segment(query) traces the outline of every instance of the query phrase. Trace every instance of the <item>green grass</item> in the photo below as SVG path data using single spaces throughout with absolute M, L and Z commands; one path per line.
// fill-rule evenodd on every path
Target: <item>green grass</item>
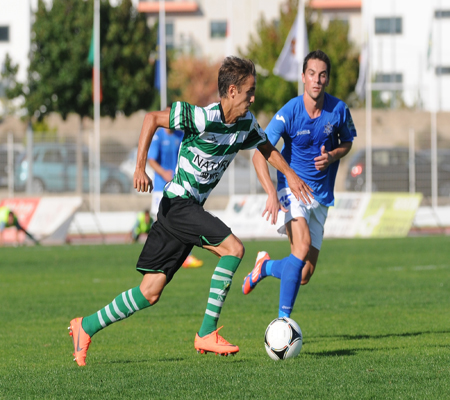
M 235 357 L 196 354 L 192 340 L 201 323 L 206 303 L 210 279 L 217 258 L 197 248 L 194 253 L 206 262 L 202 269 L 181 269 L 164 292 L 158 304 L 100 332 L 94 338 L 88 354 L 86 367 L 80 368 L 72 360 L 73 347 L 67 329 L 70 318 L 88 315 L 103 307 L 121 292 L 139 284 L 142 276 L 134 270 L 142 245 L 1 248 L 0 256 L 0 399 L 258 399 L 274 398 L 333 399 L 448 399 L 450 394 L 450 239 L 446 236 L 380 240 L 328 240 L 324 242 L 316 273 L 309 284 L 301 288 L 292 317 L 302 328 L 304 339 L 302 351 L 296 359 L 280 362 L 271 361 L 264 350 L 263 339 L 266 325 L 277 316 L 279 283 L 276 279 L 265 279 L 250 296 L 242 296 L 241 283 L 244 275 L 252 268 L 256 251 L 267 249 L 273 258 L 280 258 L 290 253 L 287 241 L 246 243 L 246 255 L 236 275 L 220 320 L 223 336 L 240 347 L 241 351 Z

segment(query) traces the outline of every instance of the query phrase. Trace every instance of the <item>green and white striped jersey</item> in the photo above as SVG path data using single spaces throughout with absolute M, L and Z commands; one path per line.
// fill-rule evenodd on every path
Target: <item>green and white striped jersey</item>
M 203 205 L 210 193 L 220 180 L 227 168 L 240 150 L 252 149 L 267 142 L 267 137 L 265 133 L 260 127 L 252 113 L 248 112 L 245 116 L 238 119 L 236 123 L 226 124 L 222 123 L 220 103 L 214 103 L 204 108 L 196 106 L 183 102 L 177 102 L 172 105 L 170 116 L 170 128 L 184 130 L 184 136 L 180 148 L 177 166 L 173 179 L 165 185 L 163 196 L 171 198 L 175 197 L 192 198 L 197 200 L 199 204 Z

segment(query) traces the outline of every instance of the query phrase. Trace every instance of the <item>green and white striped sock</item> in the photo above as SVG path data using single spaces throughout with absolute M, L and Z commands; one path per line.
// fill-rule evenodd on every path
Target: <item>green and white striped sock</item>
M 87 334 L 91 337 L 96 333 L 102 329 L 113 323 L 131 316 L 135 312 L 151 306 L 147 299 L 143 296 L 139 286 L 124 292 L 118 296 L 109 304 L 95 313 L 82 319 L 82 327 Z
M 216 267 L 212 277 L 209 296 L 203 322 L 199 332 L 199 336 L 203 337 L 211 333 L 217 329 L 217 324 L 223 305 L 232 282 L 232 278 L 242 259 L 232 256 L 223 256 Z

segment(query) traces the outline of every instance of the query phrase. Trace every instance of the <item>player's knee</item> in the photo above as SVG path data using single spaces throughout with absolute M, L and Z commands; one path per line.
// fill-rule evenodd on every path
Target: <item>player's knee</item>
M 228 255 L 234 256 L 238 258 L 242 259 L 245 253 L 245 249 L 243 243 L 236 237 L 233 238 L 236 240 L 233 240 L 230 247 L 229 248 L 229 253 Z
M 238 258 L 242 259 L 244 256 L 245 252 L 245 248 L 242 243 L 237 243 L 235 247 L 234 245 L 232 252 L 234 254 L 230 254 Z
M 156 304 L 159 300 L 161 295 L 161 293 L 143 293 L 144 296 L 148 302 L 152 305 Z

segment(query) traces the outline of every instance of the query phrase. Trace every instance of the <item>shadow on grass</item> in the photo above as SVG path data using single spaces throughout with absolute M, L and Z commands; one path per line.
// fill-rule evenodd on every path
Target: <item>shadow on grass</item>
M 424 335 L 429 334 L 446 334 L 450 333 L 448 329 L 447 331 L 432 331 L 414 332 L 396 333 L 392 333 L 380 335 L 339 335 L 321 336 L 309 337 L 308 340 L 313 341 L 317 341 L 323 339 L 338 339 L 351 340 L 374 339 L 382 339 L 394 337 L 412 337 Z
M 305 355 L 315 357 L 324 357 L 343 356 L 353 356 L 357 354 L 357 352 L 362 351 L 373 351 L 378 349 L 346 349 L 344 350 L 320 351 L 321 352 L 304 352 Z

